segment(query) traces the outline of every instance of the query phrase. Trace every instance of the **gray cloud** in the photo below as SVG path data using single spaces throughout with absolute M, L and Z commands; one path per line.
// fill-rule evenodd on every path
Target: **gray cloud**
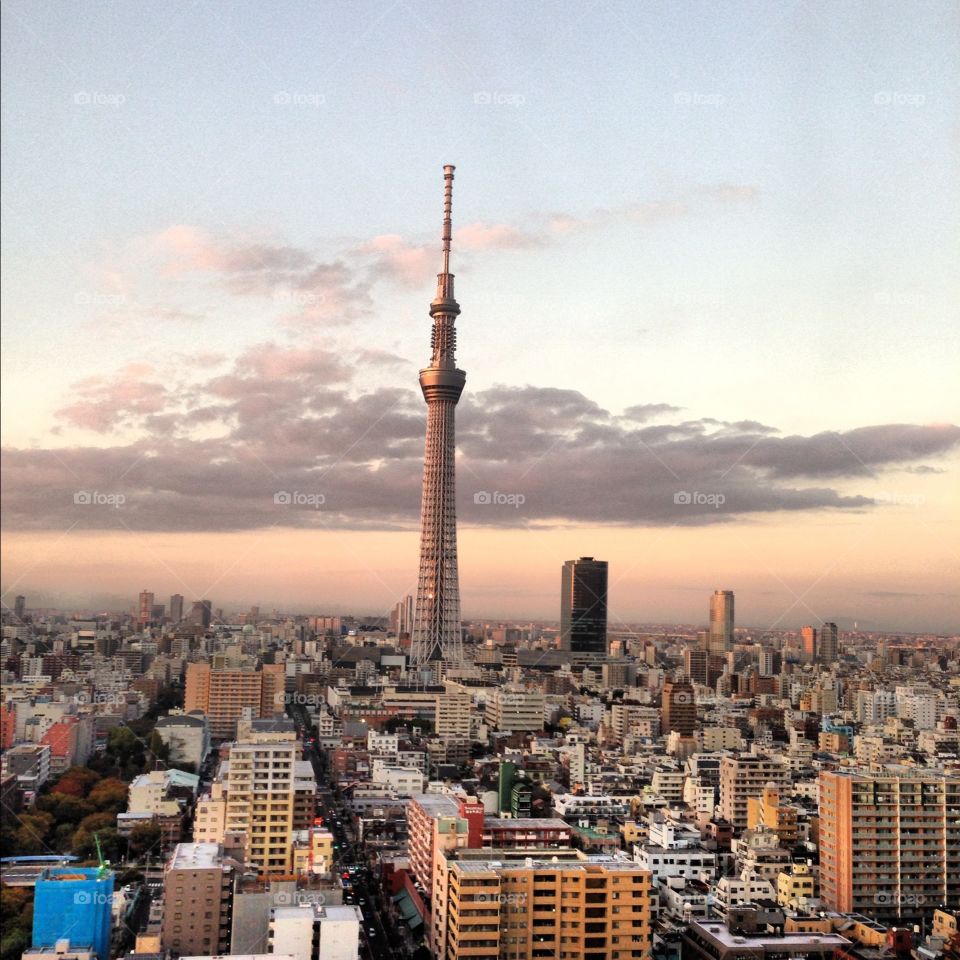
M 425 411 L 421 397 L 412 389 L 359 387 L 371 368 L 390 368 L 402 359 L 378 350 L 348 357 L 320 347 L 261 344 L 206 379 L 174 382 L 141 365 L 82 382 L 73 392 L 81 399 L 59 411 L 64 424 L 137 439 L 99 446 L 4 451 L 3 518 L 8 528 L 41 530 L 66 528 L 217 531 L 281 526 L 374 529 L 410 528 L 418 519 Z M 667 403 L 639 403 L 616 415 L 577 391 L 554 388 L 500 386 L 464 397 L 458 411 L 458 504 L 463 522 L 504 527 L 582 522 L 625 525 L 706 525 L 782 511 L 884 509 L 871 496 L 842 492 L 833 485 L 927 462 L 960 447 L 960 427 L 890 424 L 804 436 L 779 436 L 774 428 L 752 420 L 727 422 L 708 417 L 650 424 L 679 412 Z M 275 502 L 279 493 L 291 494 L 289 503 Z M 515 498 L 496 503 L 495 493 Z

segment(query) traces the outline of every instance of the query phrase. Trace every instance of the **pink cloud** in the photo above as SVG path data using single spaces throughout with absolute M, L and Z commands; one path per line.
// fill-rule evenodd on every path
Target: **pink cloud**
M 467 249 L 513 249 L 538 245 L 542 241 L 534 235 L 505 224 L 489 224 L 478 222 L 463 226 L 457 229 L 455 235 L 455 243 Z
M 389 234 L 375 237 L 370 241 L 357 248 L 355 252 L 361 255 L 369 255 L 372 259 L 372 272 L 377 276 L 389 279 L 407 286 L 417 286 L 429 281 L 439 270 L 439 244 L 421 245 L 410 244 L 399 235 Z
M 99 376 L 87 378 L 76 383 L 73 389 L 79 399 L 56 411 L 57 417 L 76 427 L 102 433 L 106 433 L 134 422 L 140 418 L 158 413 L 166 408 L 170 398 L 167 388 L 159 382 L 146 379 L 157 372 L 149 363 L 131 363 L 112 376 Z

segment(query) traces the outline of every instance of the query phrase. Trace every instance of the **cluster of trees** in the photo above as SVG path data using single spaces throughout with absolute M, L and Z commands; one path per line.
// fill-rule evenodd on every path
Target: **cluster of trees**
M 98 834 L 105 857 L 113 859 L 125 853 L 135 856 L 156 845 L 160 829 L 153 824 L 135 827 L 128 846 L 116 831 L 116 814 L 126 809 L 128 785 L 139 774 L 167 766 L 169 750 L 155 730 L 156 718 L 182 702 L 182 691 L 174 687 L 161 688 L 155 702 L 143 717 L 111 730 L 104 750 L 93 755 L 85 767 L 74 767 L 67 771 L 37 799 L 34 808 L 15 817 L 4 812 L 0 833 L 0 851 L 6 856 L 72 852 L 86 861 L 96 857 L 93 833 Z M 178 768 L 192 773 L 191 765 L 180 763 Z
M 110 731 L 105 749 L 93 755 L 88 762 L 88 768 L 104 777 L 112 776 L 129 783 L 139 774 L 155 769 L 164 767 L 169 757 L 169 747 L 163 742 L 155 731 L 148 733 L 149 740 L 137 734 L 131 725 L 116 727 Z
M 25 950 L 31 945 L 32 936 L 33 894 L 29 888 L 14 888 L 4 885 L 0 891 L 0 960 L 19 960 Z
M 119 856 L 122 844 L 116 829 L 116 815 L 127 807 L 128 785 L 116 777 L 105 777 L 88 767 L 73 767 L 65 772 L 47 792 L 38 797 L 32 810 L 5 820 L 2 826 L 2 847 L 4 855 L 36 855 L 71 852 L 84 860 L 96 860 L 94 833 L 98 834 L 105 857 Z

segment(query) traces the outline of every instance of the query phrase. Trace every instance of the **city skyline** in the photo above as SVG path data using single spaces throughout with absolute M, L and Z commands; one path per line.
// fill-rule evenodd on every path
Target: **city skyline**
M 258 12 L 221 14 L 248 73 L 234 99 L 234 62 L 207 42 L 222 26 L 205 11 L 180 12 L 164 25 L 116 11 L 63 16 L 21 3 L 5 10 L 7 182 L 4 391 L 4 595 L 128 593 L 164 579 L 171 592 L 386 610 L 415 588 L 418 489 L 425 410 L 410 382 L 422 356 L 422 290 L 435 270 L 430 209 L 434 171 L 449 158 L 463 177 L 460 288 L 469 299 L 471 389 L 459 406 L 460 570 L 464 616 L 553 616 L 556 566 L 570 556 L 601 555 L 611 563 L 611 618 L 700 623 L 703 593 L 732 583 L 751 622 L 855 621 L 891 630 L 956 629 L 958 409 L 953 377 L 956 287 L 947 234 L 958 207 L 950 160 L 949 3 L 918 11 L 907 34 L 895 11 L 742 5 L 732 17 L 692 3 L 679 12 L 605 10 L 584 23 L 571 5 L 530 23 L 474 11 L 456 28 L 424 6 L 358 12 L 369 57 L 335 59 L 358 25 L 335 10 L 301 29 L 293 7 L 280 3 L 269 29 Z M 460 63 L 413 77 L 401 65 L 433 54 L 433 28 L 451 45 L 468 32 Z M 208 155 L 212 130 L 232 163 L 188 165 L 183 157 Z M 401 161 L 384 157 L 372 118 L 395 137 Z M 506 19 L 516 29 L 506 45 L 489 44 Z M 407 138 L 399 116 L 438 136 Z M 315 48 L 331 42 L 333 69 L 318 65 Z M 187 69 L 172 70 L 165 45 L 174 43 Z M 824 163 L 824 144 L 844 155 L 845 164 Z M 350 143 L 350 169 L 329 143 Z M 553 50 L 577 65 L 572 81 Z

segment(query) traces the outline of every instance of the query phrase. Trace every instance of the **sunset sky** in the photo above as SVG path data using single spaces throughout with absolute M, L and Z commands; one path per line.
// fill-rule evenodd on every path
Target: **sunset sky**
M 958 13 L 956 3 L 437 3 L 10 3 L 3 5 L 3 603 L 131 606 L 139 589 L 212 598 L 215 606 L 382 614 L 415 586 L 425 410 L 416 373 L 429 360 L 429 306 L 438 265 L 443 163 L 456 163 L 453 266 L 460 305 L 458 359 L 468 383 L 457 412 L 460 573 L 464 616 L 557 618 L 562 561 L 585 554 L 609 560 L 612 621 L 704 622 L 713 589 L 735 589 L 738 623 L 763 629 L 832 620 L 876 630 L 958 630 L 960 426 Z

